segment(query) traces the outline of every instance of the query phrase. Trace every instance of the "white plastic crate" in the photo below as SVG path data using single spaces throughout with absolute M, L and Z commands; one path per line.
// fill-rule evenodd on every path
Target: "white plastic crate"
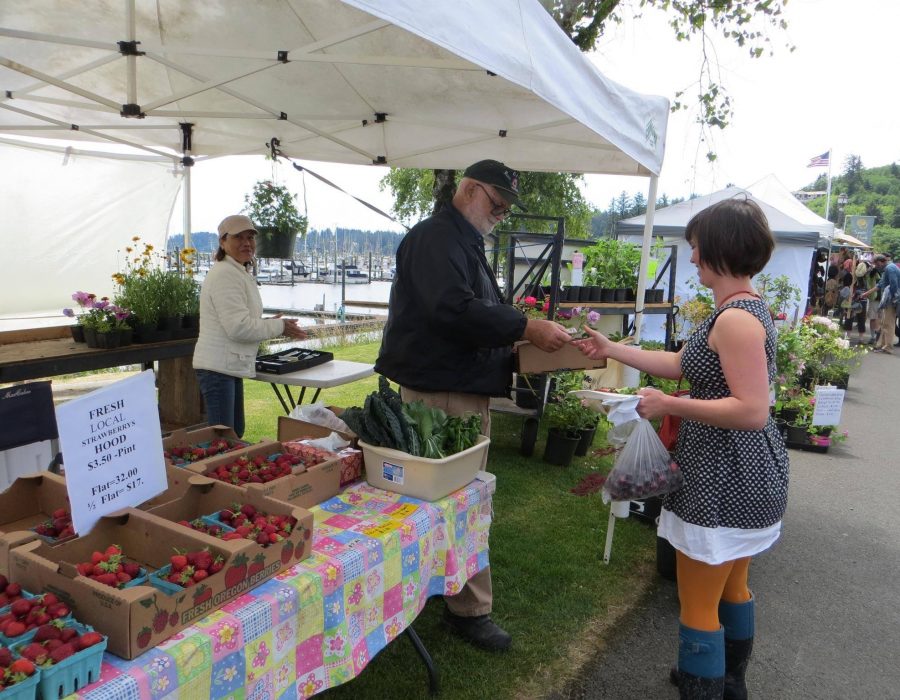
M 491 440 L 485 436 L 480 436 L 473 447 L 443 459 L 430 459 L 383 447 L 374 446 L 359 440 L 359 447 L 363 450 L 366 478 L 369 484 L 381 489 L 429 501 L 438 500 L 463 487 L 473 480 L 486 462 L 486 454 Z

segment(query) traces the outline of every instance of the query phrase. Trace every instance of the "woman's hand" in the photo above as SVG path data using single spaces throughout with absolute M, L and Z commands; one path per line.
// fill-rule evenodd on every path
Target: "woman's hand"
M 302 340 L 307 338 L 308 334 L 302 330 L 295 319 L 284 319 L 283 335 L 294 339 Z
M 591 359 L 596 360 L 606 359 L 608 356 L 609 346 L 613 344 L 607 337 L 586 325 L 582 328 L 589 337 L 586 338 L 574 340 L 571 342 L 584 354 Z
M 668 395 L 658 389 L 647 387 L 643 387 L 636 393 L 643 398 L 638 402 L 637 411 L 642 418 L 651 419 L 658 418 L 671 412 L 667 407 Z

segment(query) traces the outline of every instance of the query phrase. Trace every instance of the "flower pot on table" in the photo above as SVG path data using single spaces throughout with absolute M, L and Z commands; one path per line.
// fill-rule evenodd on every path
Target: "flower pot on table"
M 110 331 L 97 331 L 96 333 L 97 347 L 104 349 L 114 349 L 120 347 L 120 331 L 116 330 Z
M 84 343 L 85 341 L 84 327 L 78 323 L 74 325 L 70 326 L 70 331 L 74 342 Z
M 83 328 L 84 335 L 84 339 L 86 343 L 89 348 L 97 348 L 98 347 L 97 333 L 95 328 L 87 326 Z

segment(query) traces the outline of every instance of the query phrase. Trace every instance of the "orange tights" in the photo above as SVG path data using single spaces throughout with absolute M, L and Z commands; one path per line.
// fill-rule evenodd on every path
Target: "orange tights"
M 721 600 L 732 603 L 744 603 L 752 598 L 748 585 L 748 576 L 750 557 L 742 558 L 716 565 L 707 564 L 690 558 L 676 550 L 678 592 L 681 610 L 680 621 L 686 626 L 697 630 L 714 631 L 719 630 L 718 607 Z

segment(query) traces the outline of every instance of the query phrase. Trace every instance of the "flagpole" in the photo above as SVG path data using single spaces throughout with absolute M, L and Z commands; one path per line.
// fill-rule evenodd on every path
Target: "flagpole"
M 827 182 L 826 205 L 825 217 L 827 221 L 829 218 L 830 207 L 831 185 L 831 158 L 832 150 L 830 147 L 828 154 L 828 169 Z

